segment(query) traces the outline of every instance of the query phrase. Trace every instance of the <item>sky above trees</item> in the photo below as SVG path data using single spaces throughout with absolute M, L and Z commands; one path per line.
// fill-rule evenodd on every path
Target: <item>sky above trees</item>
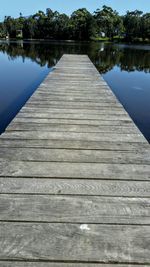
M 59 11 L 61 13 L 65 13 L 69 15 L 75 10 L 81 8 L 85 7 L 86 8 L 91 12 L 92 12 L 98 8 L 100 8 L 104 5 L 106 5 L 112 7 L 112 8 L 117 10 L 120 14 L 125 14 L 127 10 L 131 11 L 136 9 L 141 10 L 145 13 L 150 11 L 150 0 L 73 0 L 75 1 L 69 0 L 21 0 L 23 1 L 17 0 L 0 0 L 0 20 L 3 20 L 5 15 L 8 16 L 18 17 L 20 12 L 25 16 L 31 15 L 39 10 L 45 11 L 47 7 L 48 8 Z

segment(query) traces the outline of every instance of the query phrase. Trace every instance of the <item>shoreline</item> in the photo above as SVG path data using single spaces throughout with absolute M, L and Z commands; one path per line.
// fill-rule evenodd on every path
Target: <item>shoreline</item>
M 82 41 L 84 40 L 66 40 L 50 39 L 4 39 L 0 38 L 0 42 L 18 42 L 18 43 L 21 42 L 38 42 L 53 43 L 57 42 L 64 43 L 88 43 L 92 42 L 99 43 L 112 43 L 116 44 L 116 43 L 120 44 L 133 45 L 150 45 L 150 40 L 148 41 L 135 41 L 131 42 L 122 39 L 122 40 L 115 39 L 115 40 L 104 39 L 100 39 L 94 40 L 95 39 L 88 40 Z

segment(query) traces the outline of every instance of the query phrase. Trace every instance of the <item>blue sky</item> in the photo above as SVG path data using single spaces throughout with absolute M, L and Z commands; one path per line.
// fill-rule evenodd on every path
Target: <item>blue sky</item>
M 150 12 L 150 0 L 0 0 L 0 20 L 2 20 L 3 19 L 5 15 L 10 15 L 15 17 L 19 16 L 20 11 L 25 16 L 32 14 L 39 10 L 44 10 L 45 12 L 46 8 L 50 8 L 54 10 L 56 10 L 63 13 L 70 14 L 75 10 L 79 8 L 85 7 L 90 11 L 92 12 L 98 8 L 100 8 L 104 5 L 107 5 L 112 7 L 112 8 L 117 10 L 120 14 L 124 14 L 127 10 L 133 10 L 137 9 L 141 10 L 145 12 Z

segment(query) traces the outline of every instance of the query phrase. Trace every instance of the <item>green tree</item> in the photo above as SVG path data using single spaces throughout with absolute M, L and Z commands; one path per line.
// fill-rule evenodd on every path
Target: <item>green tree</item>
M 143 15 L 141 19 L 141 28 L 142 38 L 144 39 L 148 38 L 146 39 L 150 39 L 150 13 L 147 13 Z
M 141 35 L 141 16 L 143 13 L 142 11 L 136 10 L 131 12 L 127 11 L 127 13 L 124 17 L 124 24 L 126 31 L 126 36 L 128 40 L 132 40 L 134 38 L 140 37 Z
M 44 27 L 45 38 L 51 39 L 54 38 L 54 21 L 55 21 L 54 17 L 56 17 L 56 13 L 58 12 L 54 12 L 49 8 L 47 8 L 46 13 L 46 17 Z
M 15 19 L 10 16 L 5 16 L 4 23 L 4 29 L 7 35 L 8 35 L 13 38 L 17 37 L 16 36 L 16 26 Z
M 102 10 L 99 9 L 98 8 L 94 14 L 96 20 L 99 27 L 99 32 L 101 31 L 105 33 L 107 37 L 113 38 L 113 36 L 118 35 L 120 35 L 124 30 L 122 17 L 118 16 L 120 15 L 110 7 L 104 5 Z
M 65 14 L 56 14 L 58 15 L 53 18 L 55 18 L 53 22 L 54 36 L 55 39 L 68 39 L 69 37 L 69 21 L 70 21 L 68 16 Z
M 96 24 L 94 19 L 90 12 L 89 12 L 84 8 L 80 9 L 78 9 L 78 10 L 72 13 L 70 21 L 70 29 L 72 32 L 72 36 L 74 39 L 83 40 L 88 40 L 94 35 L 95 35 L 96 28 Z
M 45 26 L 46 16 L 44 12 L 42 11 L 38 11 L 37 13 L 33 15 L 33 19 L 37 22 L 36 23 L 35 38 L 41 39 L 39 38 L 44 39 L 45 37 Z
M 4 38 L 6 36 L 6 32 L 4 26 L 4 24 L 2 23 L 0 23 L 0 38 Z
M 25 38 L 31 38 L 31 39 L 36 37 L 37 23 L 37 22 L 31 15 L 29 18 L 25 20 L 23 30 L 23 34 Z

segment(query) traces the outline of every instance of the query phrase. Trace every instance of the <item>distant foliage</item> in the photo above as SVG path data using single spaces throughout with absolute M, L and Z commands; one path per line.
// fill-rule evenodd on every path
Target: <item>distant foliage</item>
M 57 11 L 53 11 L 49 8 L 47 8 L 46 13 L 39 11 L 35 14 L 28 17 L 24 17 L 21 12 L 19 18 L 13 18 L 10 16 L 5 16 L 4 21 L 0 23 L 0 38 L 14 38 L 18 37 L 26 39 L 46 39 L 69 40 L 89 40 L 93 38 L 100 38 L 102 35 L 110 39 L 119 38 L 123 38 L 129 41 L 140 40 L 147 41 L 145 40 L 150 40 L 150 13 L 143 14 L 143 11 L 136 10 L 131 12 L 127 11 L 126 15 L 121 16 L 114 10 L 110 7 L 104 5 L 102 9 L 98 9 L 92 14 L 85 8 L 79 9 L 74 11 L 70 17 L 65 14 L 61 14 Z

